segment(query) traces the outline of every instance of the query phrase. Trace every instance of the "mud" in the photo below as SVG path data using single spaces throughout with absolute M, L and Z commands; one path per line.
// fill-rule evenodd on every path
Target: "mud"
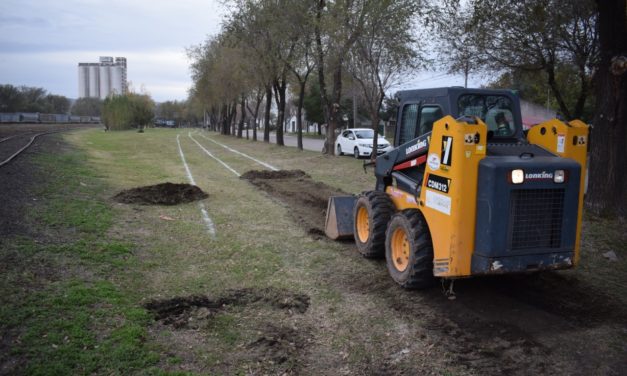
M 179 328 L 187 327 L 193 322 L 210 319 L 217 313 L 231 306 L 244 306 L 259 303 L 266 304 L 276 309 L 284 310 L 291 314 L 295 313 L 302 314 L 306 312 L 309 307 L 310 298 L 306 295 L 275 289 L 241 289 L 228 291 L 224 295 L 214 298 L 202 295 L 197 295 L 159 300 L 151 300 L 143 306 L 152 313 L 157 321 Z
M 204 199 L 209 196 L 195 185 L 183 184 L 178 184 L 167 182 L 162 184 L 140 187 L 122 191 L 115 195 L 113 199 L 118 202 L 128 204 L 155 205 L 174 205 L 196 201 Z
M 240 177 L 247 180 L 290 208 L 289 213 L 309 235 L 315 238 L 324 238 L 324 227 L 328 200 L 329 196 L 347 195 L 347 193 L 320 182 L 315 181 L 307 174 L 300 170 L 280 171 L 249 171 Z
M 268 324 L 263 329 L 260 337 L 246 346 L 249 356 L 256 360 L 258 370 L 264 373 L 280 367 L 282 372 L 276 374 L 296 374 L 298 370 L 302 367 L 301 357 L 303 350 L 307 347 L 308 338 L 300 331 L 293 328 L 272 324 Z

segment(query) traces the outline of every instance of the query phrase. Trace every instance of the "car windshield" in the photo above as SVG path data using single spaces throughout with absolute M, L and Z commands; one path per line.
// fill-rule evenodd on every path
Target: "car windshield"
M 488 130 L 493 132 L 494 136 L 499 137 L 511 137 L 515 135 L 516 129 L 513 116 L 514 106 L 510 98 L 502 95 L 490 95 L 468 94 L 460 96 L 458 102 L 459 116 L 476 116 L 486 123 Z
M 374 138 L 374 131 L 372 130 L 362 130 L 358 131 L 355 131 L 356 138 L 361 139 L 370 139 Z

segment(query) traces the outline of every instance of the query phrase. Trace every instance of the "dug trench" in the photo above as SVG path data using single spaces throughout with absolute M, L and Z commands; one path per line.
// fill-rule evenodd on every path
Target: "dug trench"
M 540 274 L 475 278 L 457 280 L 454 286 L 456 300 L 448 299 L 440 287 L 419 291 L 406 291 L 395 285 L 387 274 L 384 260 L 364 261 L 380 263 L 379 272 L 375 275 L 366 275 L 355 269 L 350 275 L 329 269 L 323 278 L 340 290 L 374 296 L 379 303 L 409 324 L 419 321 L 426 323 L 415 333 L 417 343 L 431 343 L 432 350 L 448 354 L 447 361 L 451 364 L 461 365 L 471 373 L 524 375 L 533 374 L 594 375 L 620 375 L 627 366 L 627 350 L 624 345 L 627 335 L 627 308 L 609 294 L 593 287 L 578 275 L 571 272 L 551 272 Z M 323 238 L 327 201 L 330 196 L 347 194 L 327 185 L 316 181 L 302 171 L 252 171 L 241 176 L 288 208 L 290 213 L 307 234 L 322 242 L 330 241 Z M 411 374 L 419 369 L 407 364 L 401 365 L 389 359 L 378 359 L 363 371 L 385 374 Z M 342 243 L 345 252 L 351 257 L 360 258 L 353 243 Z

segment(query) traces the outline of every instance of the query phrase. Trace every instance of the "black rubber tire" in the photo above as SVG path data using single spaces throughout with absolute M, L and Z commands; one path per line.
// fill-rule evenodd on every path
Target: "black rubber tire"
M 361 194 L 358 198 L 354 207 L 353 213 L 354 223 L 354 236 L 358 251 L 363 256 L 367 258 L 384 258 L 385 250 L 386 229 L 389 221 L 396 209 L 393 203 L 389 197 L 385 192 L 375 191 L 369 191 Z M 357 222 L 357 215 L 361 207 L 367 211 L 368 222 L 369 226 L 368 237 L 366 241 L 362 241 L 358 233 Z
M 337 144 L 337 149 L 336 147 L 337 152 L 337 156 L 338 155 L 340 156 L 345 154 L 342 152 L 341 145 L 339 144 Z
M 354 156 L 356 159 L 360 159 L 360 156 L 358 147 L 355 147 L 354 150 Z
M 430 233 L 425 219 L 419 210 L 412 209 L 408 209 L 394 215 L 389 222 L 386 233 L 385 251 L 387 268 L 394 281 L 398 283 L 401 287 L 408 289 L 420 289 L 429 287 L 433 285 L 435 281 L 433 273 L 433 248 Z M 392 237 L 395 231 L 400 228 L 405 231 L 409 245 L 409 256 L 407 267 L 402 271 L 398 270 L 394 264 L 392 253 Z

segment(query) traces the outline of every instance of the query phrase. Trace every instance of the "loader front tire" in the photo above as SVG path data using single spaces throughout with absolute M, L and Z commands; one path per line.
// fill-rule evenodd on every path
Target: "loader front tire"
M 409 289 L 417 289 L 429 287 L 434 283 L 435 279 L 433 275 L 433 249 L 431 237 L 425 220 L 420 211 L 413 209 L 409 209 L 394 215 L 390 221 L 386 233 L 385 251 L 387 267 L 391 276 L 401 287 Z
M 389 221 L 395 211 L 395 207 L 391 200 L 385 192 L 375 191 L 369 191 L 360 195 L 356 202 L 353 213 L 354 223 L 354 237 L 359 253 L 366 258 L 380 258 L 384 256 L 385 248 L 386 229 Z

